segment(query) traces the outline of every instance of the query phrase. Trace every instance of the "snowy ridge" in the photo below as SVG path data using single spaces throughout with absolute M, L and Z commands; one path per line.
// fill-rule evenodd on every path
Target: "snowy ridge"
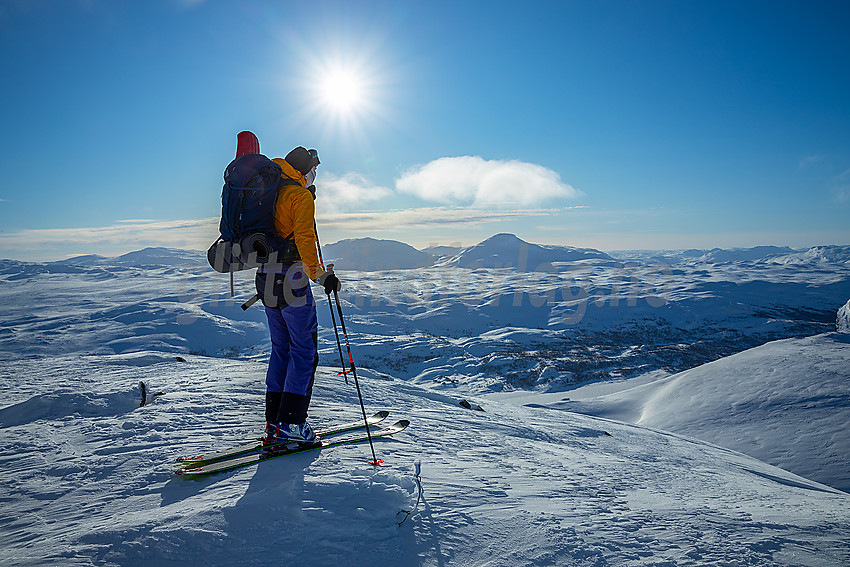
M 850 246 L 836 246 L 816 246 L 804 251 L 792 254 L 783 255 L 771 258 L 771 261 L 777 263 L 834 263 L 843 264 L 850 263 Z
M 783 264 L 845 264 L 850 262 L 850 246 L 816 246 L 803 250 L 794 250 L 788 247 L 764 246 L 744 248 L 701 250 L 697 249 L 661 251 L 615 251 L 607 253 L 594 249 L 557 245 L 544 245 L 529 243 L 512 234 L 501 233 L 470 247 L 434 246 L 421 250 L 399 241 L 369 238 L 348 239 L 327 245 L 323 248 L 327 262 L 337 262 L 340 269 L 366 271 L 406 269 L 417 269 L 434 265 L 473 268 L 515 268 L 521 271 L 552 270 L 547 264 L 596 261 L 604 265 L 606 261 L 634 261 L 675 265 L 683 262 L 697 264 L 750 263 L 757 262 Z M 63 265 L 92 266 L 206 266 L 204 252 L 160 247 L 141 250 L 116 257 L 93 255 L 79 256 L 47 264 L 52 266 Z M 15 262 L 1 259 L 0 263 Z
M 743 248 L 702 250 L 698 249 L 659 251 L 617 251 L 610 254 L 616 258 L 637 261 L 649 261 L 669 263 L 673 265 L 683 263 L 704 264 L 749 263 L 753 262 L 764 263 L 803 265 L 832 264 L 845 264 L 850 261 L 850 246 L 816 246 L 802 250 L 795 250 L 788 247 L 762 246 Z
M 55 265 L 85 265 L 148 267 L 175 266 L 207 265 L 206 255 L 197 251 L 158 247 L 154 247 L 128 253 L 117 257 L 106 257 L 98 255 L 91 255 L 79 256 L 51 263 Z
M 522 272 L 529 271 L 549 271 L 553 263 L 575 262 L 585 260 L 593 260 L 614 261 L 609 255 L 594 249 L 583 249 L 566 246 L 542 245 L 528 243 L 511 234 L 504 233 L 495 235 L 474 246 L 462 249 L 457 254 L 443 262 L 441 265 L 469 268 L 500 268 L 513 267 Z
M 439 246 L 431 247 L 421 251 L 401 242 L 369 238 L 347 239 L 324 247 L 325 262 L 334 262 L 339 269 L 366 271 L 381 271 L 401 269 L 413 269 L 440 266 L 471 268 L 513 268 L 523 271 L 545 271 L 553 269 L 551 264 L 593 260 L 614 262 L 613 258 L 597 250 L 562 246 L 531 244 L 511 234 L 497 234 L 473 246 L 462 248 Z
M 700 261 L 715 263 L 745 261 L 764 260 L 783 255 L 793 254 L 796 252 L 788 247 L 764 246 L 759 246 L 746 249 L 733 249 L 729 250 L 719 249 L 712 250 L 700 257 Z

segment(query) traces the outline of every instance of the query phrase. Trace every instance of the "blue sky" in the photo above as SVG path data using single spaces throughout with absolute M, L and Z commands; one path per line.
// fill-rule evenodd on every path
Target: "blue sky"
M 360 236 L 397 239 L 421 248 L 430 244 L 473 244 L 497 232 L 512 232 L 529 241 L 610 249 L 850 244 L 850 33 L 850 4 L 843 2 L 604 1 L 510 2 L 375 1 L 247 2 L 181 0 L 145 1 L 0 1 L 1 130 L 0 135 L 0 257 L 43 260 L 87 253 L 111 255 L 154 245 L 204 249 L 215 237 L 223 170 L 234 154 L 237 131 L 249 128 L 259 136 L 263 153 L 277 158 L 299 144 L 318 148 L 322 162 L 317 180 L 319 233 L 324 243 Z M 327 90 L 330 80 L 349 96 Z

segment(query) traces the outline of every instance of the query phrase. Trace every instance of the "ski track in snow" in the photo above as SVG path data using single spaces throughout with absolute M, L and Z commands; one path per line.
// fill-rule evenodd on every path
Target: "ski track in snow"
M 4 444 L 0 457 L 5 511 L 0 528 L 0 563 L 19 565 L 173 565 L 203 558 L 210 565 L 265 565 L 274 557 L 292 565 L 592 565 L 838 565 L 850 561 L 850 496 L 726 449 L 645 428 L 543 408 L 530 408 L 487 401 L 485 413 L 463 409 L 455 399 L 365 371 L 360 378 L 371 409 L 392 407 L 392 417 L 408 416 L 412 421 L 409 431 L 375 444 L 387 467 L 373 469 L 366 444 L 277 459 L 255 467 L 193 481 L 172 475 L 173 458 L 255 435 L 261 428 L 263 363 L 191 356 L 181 363 L 166 355 L 151 352 L 132 355 L 75 356 L 19 361 L 15 373 L 25 388 L 9 392 L 11 404 L 0 411 Z M 319 425 L 356 418 L 356 393 L 333 370 L 321 368 L 311 418 Z M 136 408 L 139 379 L 168 392 L 145 408 Z M 423 499 L 417 512 L 400 527 L 401 510 L 414 507 L 417 491 L 412 468 L 421 459 Z M 36 382 L 62 375 L 63 385 L 39 394 Z

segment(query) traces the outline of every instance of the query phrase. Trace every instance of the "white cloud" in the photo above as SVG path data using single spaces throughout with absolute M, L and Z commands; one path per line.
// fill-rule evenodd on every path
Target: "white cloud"
M 396 187 L 399 191 L 415 195 L 423 199 L 440 203 L 477 206 L 510 205 L 533 206 L 550 201 L 578 197 L 582 192 L 562 182 L 558 173 L 539 165 L 518 161 L 485 160 L 479 156 L 442 157 L 429 163 L 409 170 L 396 180 Z
M 356 173 L 348 173 L 340 177 L 330 173 L 323 172 L 317 179 L 317 199 L 316 207 L 318 211 L 340 211 L 353 208 L 368 203 L 383 200 L 394 194 L 391 189 L 370 183 L 363 175 Z

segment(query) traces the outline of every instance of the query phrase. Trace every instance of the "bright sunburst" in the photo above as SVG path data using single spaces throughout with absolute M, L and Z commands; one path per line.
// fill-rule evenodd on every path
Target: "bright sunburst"
M 337 70 L 329 72 L 323 79 L 320 88 L 324 103 L 337 112 L 344 113 L 355 112 L 362 104 L 364 95 L 362 82 L 351 71 Z
M 287 53 L 287 61 L 297 60 L 301 77 L 285 75 L 284 80 L 285 90 L 291 89 L 294 82 L 301 96 L 294 99 L 297 111 L 287 118 L 287 127 L 307 128 L 307 132 L 319 135 L 316 143 L 343 140 L 353 143 L 364 152 L 368 150 L 368 132 L 387 123 L 389 113 L 393 111 L 390 103 L 394 81 L 390 66 L 378 40 L 363 41 L 358 45 L 342 46 L 333 36 L 303 45 L 297 56 Z M 321 50 L 315 49 L 315 43 L 326 46 Z

